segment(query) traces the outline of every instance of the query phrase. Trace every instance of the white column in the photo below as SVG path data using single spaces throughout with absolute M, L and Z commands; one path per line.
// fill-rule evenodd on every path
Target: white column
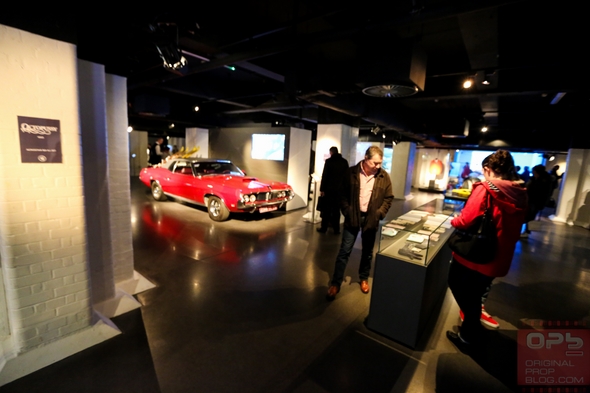
M 289 142 L 287 183 L 292 187 L 295 193 L 295 198 L 286 205 L 286 211 L 289 211 L 301 208 L 306 207 L 308 202 L 309 166 L 311 152 L 310 148 L 311 144 L 311 131 L 302 129 L 290 128 L 289 137 Z
M 416 144 L 413 142 L 402 142 L 394 146 L 392 160 L 390 175 L 394 197 L 397 199 L 405 199 L 405 197 L 410 195 L 411 191 L 413 173 L 416 150 Z
M 130 176 L 135 177 L 139 176 L 140 171 L 148 165 L 148 131 L 134 130 L 130 133 L 128 133 L 129 139 L 129 160 Z
M 318 124 L 317 131 L 316 146 L 314 168 L 314 172 L 320 179 L 323 169 L 325 160 L 329 157 L 329 149 L 333 146 L 337 147 L 344 158 L 348 160 L 351 166 L 355 164 L 356 146 L 359 130 L 357 128 L 342 124 Z
M 80 122 L 82 133 L 83 167 L 86 220 L 90 223 L 87 227 L 88 241 L 88 255 L 91 277 L 93 303 L 98 303 L 114 297 L 115 292 L 114 269 L 112 262 L 112 248 L 109 198 L 108 159 L 108 150 L 106 110 L 106 98 L 104 66 L 102 65 L 80 60 L 78 66 L 80 113 Z
M 106 74 L 106 88 L 108 148 L 108 172 L 110 211 L 110 226 L 115 283 L 125 281 L 133 278 L 134 270 L 131 220 L 131 211 L 129 153 L 129 139 L 127 130 L 128 122 L 126 78 Z
M 560 222 L 564 222 L 570 225 L 577 225 L 586 228 L 590 228 L 590 192 L 587 191 L 590 189 L 590 150 L 578 149 L 570 149 L 568 153 L 566 171 L 562 180 L 560 193 L 556 210 L 556 216 L 550 217 L 555 221 Z
M 6 145 L 13 147 L 0 153 L 0 249 L 6 304 L 0 304 L 6 311 L 8 332 L 4 331 L 0 347 L 0 386 L 120 333 L 114 328 L 98 322 L 92 315 L 84 202 L 78 96 L 76 46 L 0 25 L 0 132 Z M 41 161 L 23 163 L 20 151 L 20 129 L 17 122 L 18 116 L 59 121 L 59 147 L 62 153 L 61 162 L 47 163 Z
M 186 142 L 186 150 L 189 151 L 194 148 L 198 148 L 198 150 L 194 156 L 196 157 L 209 158 L 209 130 L 200 128 L 188 128 L 185 130 Z

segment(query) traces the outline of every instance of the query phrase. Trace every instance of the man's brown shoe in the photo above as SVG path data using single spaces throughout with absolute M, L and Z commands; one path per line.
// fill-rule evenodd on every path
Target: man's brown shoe
M 340 290 L 339 286 L 331 285 L 328 290 L 326 297 L 329 300 L 334 300 L 336 295 Z
M 360 283 L 360 287 L 362 292 L 366 294 L 369 292 L 370 288 L 367 280 L 362 280 Z

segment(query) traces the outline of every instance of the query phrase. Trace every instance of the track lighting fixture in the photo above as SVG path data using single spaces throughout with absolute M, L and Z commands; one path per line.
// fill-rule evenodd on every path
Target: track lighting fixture
M 154 43 L 163 62 L 164 68 L 175 71 L 181 70 L 186 67 L 188 63 L 186 59 L 182 54 L 178 47 L 178 29 L 176 25 L 172 24 L 162 23 L 164 24 L 150 25 L 150 29 L 154 32 L 155 36 Z M 174 33 L 175 37 L 173 40 L 169 31 L 171 27 L 175 29 Z

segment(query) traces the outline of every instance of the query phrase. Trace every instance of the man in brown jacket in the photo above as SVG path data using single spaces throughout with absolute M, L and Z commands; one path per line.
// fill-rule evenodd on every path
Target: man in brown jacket
M 359 231 L 361 231 L 362 249 L 359 270 L 360 287 L 362 292 L 366 294 L 369 290 L 368 280 L 370 273 L 373 250 L 380 219 L 384 219 L 391 206 L 393 199 L 391 180 L 388 174 L 381 167 L 383 160 L 383 152 L 378 146 L 371 146 L 366 151 L 364 160 L 360 161 L 357 165 L 350 167 L 344 183 L 341 204 L 341 210 L 345 218 L 341 246 L 336 261 L 333 275 L 327 295 L 327 300 L 333 300 L 340 290 L 347 264 Z

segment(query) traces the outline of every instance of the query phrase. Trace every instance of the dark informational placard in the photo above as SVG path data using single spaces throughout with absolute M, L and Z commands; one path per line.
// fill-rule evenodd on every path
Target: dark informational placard
M 21 159 L 21 163 L 62 163 L 61 137 L 60 130 L 60 120 L 34 118 L 30 117 L 18 116 L 18 128 L 20 137 Z

